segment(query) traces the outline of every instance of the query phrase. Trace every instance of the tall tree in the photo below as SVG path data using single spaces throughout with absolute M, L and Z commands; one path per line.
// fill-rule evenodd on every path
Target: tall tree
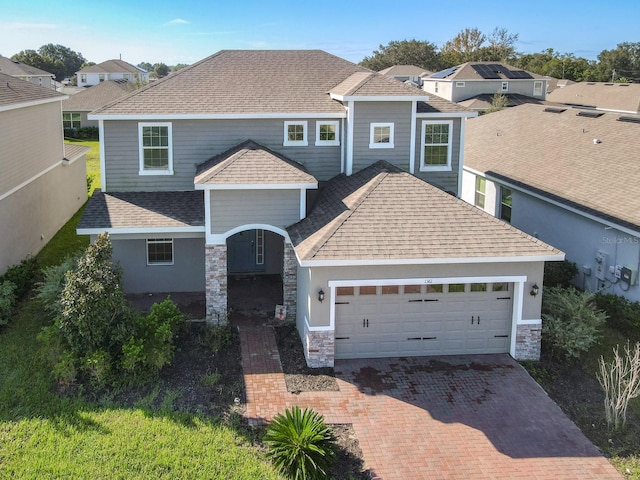
M 385 45 L 380 45 L 378 49 L 374 51 L 372 55 L 364 58 L 359 64 L 374 71 L 379 71 L 394 65 L 412 65 L 433 71 L 440 70 L 443 66 L 435 44 L 430 42 L 411 39 L 413 40 L 392 41 Z
M 169 67 L 166 64 L 162 63 L 156 63 L 153 67 L 153 73 L 156 78 L 160 78 L 164 77 L 168 75 L 170 71 Z
M 71 77 L 78 71 L 87 60 L 81 54 L 61 45 L 48 44 L 41 47 L 37 52 L 33 50 L 24 50 L 12 56 L 12 59 L 49 72 L 55 75 L 56 80 L 60 81 L 66 77 Z
M 581 57 L 576 57 L 572 54 L 567 53 L 561 54 L 550 48 L 538 53 L 528 54 L 522 55 L 514 61 L 513 65 L 525 70 L 547 76 L 576 81 L 591 81 L 598 80 L 599 76 L 596 70 L 596 63 Z
M 619 81 L 621 77 L 636 82 L 640 82 L 640 42 L 631 43 L 625 42 L 617 45 L 617 49 L 608 50 L 604 50 L 598 55 L 599 67 L 598 65 L 599 80 L 604 81 Z
M 505 28 L 497 27 L 488 35 L 484 34 L 478 28 L 467 28 L 458 33 L 455 37 L 445 43 L 440 52 L 441 56 L 449 66 L 458 65 L 470 61 L 498 61 L 509 62 L 516 54 L 515 47 L 515 43 L 519 38 L 518 34 L 510 34 Z

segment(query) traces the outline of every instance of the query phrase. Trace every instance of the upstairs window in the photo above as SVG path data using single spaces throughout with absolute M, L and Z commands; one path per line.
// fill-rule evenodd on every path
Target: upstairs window
M 477 175 L 476 179 L 475 194 L 475 198 L 474 203 L 478 208 L 485 209 L 486 187 L 486 179 Z
M 284 123 L 284 139 L 283 146 L 308 146 L 307 133 L 307 121 L 288 121 Z
M 512 207 L 512 190 L 501 186 L 500 192 L 501 190 L 500 218 L 506 222 L 511 223 Z
M 173 175 L 172 140 L 172 127 L 171 123 L 139 123 L 139 153 L 140 157 L 139 164 L 140 168 L 139 175 Z
M 444 171 L 451 170 L 453 127 L 453 121 L 423 121 L 422 126 L 421 164 L 420 171 Z
M 543 82 L 541 81 L 534 81 L 533 91 L 533 95 L 536 96 L 542 96 L 543 94 Z
M 339 135 L 339 121 L 323 121 L 316 123 L 316 146 L 325 146 L 338 145 L 340 144 Z
M 369 148 L 394 148 L 394 123 L 370 123 L 370 141 Z

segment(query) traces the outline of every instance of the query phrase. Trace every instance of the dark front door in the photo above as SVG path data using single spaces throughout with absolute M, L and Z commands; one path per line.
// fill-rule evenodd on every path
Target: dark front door
M 228 273 L 244 273 L 259 272 L 264 270 L 264 236 L 260 234 L 255 230 L 248 230 L 236 234 L 228 238 Z

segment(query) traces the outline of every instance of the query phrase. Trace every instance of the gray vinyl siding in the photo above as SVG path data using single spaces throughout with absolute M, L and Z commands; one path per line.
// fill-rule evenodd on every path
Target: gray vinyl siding
M 205 238 L 174 238 L 174 265 L 147 265 L 146 239 L 135 239 L 119 240 L 116 235 L 112 235 L 113 259 L 119 262 L 123 269 L 123 287 L 126 293 L 192 292 L 205 290 Z M 171 234 L 154 234 L 151 238 L 171 238 Z
M 353 121 L 353 174 L 380 160 L 385 160 L 403 169 L 408 171 L 409 167 L 411 132 L 411 114 L 412 102 L 355 102 Z M 394 149 L 369 149 L 370 139 L 370 123 L 394 123 Z
M 299 190 L 224 190 L 211 192 L 211 226 L 213 234 L 221 234 L 239 226 L 251 224 L 265 224 L 274 226 L 282 229 L 300 220 L 300 195 Z
M 455 102 L 459 102 L 481 94 L 492 94 L 499 93 L 518 94 L 533 97 L 534 81 L 543 81 L 542 96 L 534 97 L 544 101 L 546 93 L 546 81 L 540 79 L 530 80 L 511 80 L 496 80 L 474 81 L 465 81 L 465 87 L 456 87 L 453 81 L 452 86 L 451 101 Z M 502 82 L 508 82 L 508 91 L 502 93 Z
M 444 190 L 458 193 L 458 170 L 460 163 L 460 139 L 461 123 L 465 119 L 457 118 L 449 118 L 436 117 L 432 118 L 418 118 L 416 124 L 416 146 L 414 172 L 416 176 Z M 453 121 L 452 153 L 451 162 L 451 171 L 420 171 L 422 142 L 422 122 L 425 121 Z
M 284 136 L 284 122 L 291 119 L 253 119 L 249 120 L 172 120 L 173 140 L 173 163 L 174 175 L 139 176 L 138 121 L 104 121 L 104 136 L 106 164 L 106 179 L 107 191 L 141 191 L 192 190 L 197 165 L 249 139 L 253 140 L 305 166 L 309 172 L 319 180 L 327 180 L 340 173 L 341 163 L 341 146 L 315 146 L 317 119 L 303 119 L 307 122 L 308 146 L 283 146 Z

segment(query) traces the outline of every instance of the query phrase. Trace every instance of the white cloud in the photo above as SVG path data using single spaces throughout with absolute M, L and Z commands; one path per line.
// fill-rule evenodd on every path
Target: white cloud
M 169 22 L 167 23 L 172 24 L 189 24 L 190 22 L 186 20 L 179 18 L 172 20 Z

